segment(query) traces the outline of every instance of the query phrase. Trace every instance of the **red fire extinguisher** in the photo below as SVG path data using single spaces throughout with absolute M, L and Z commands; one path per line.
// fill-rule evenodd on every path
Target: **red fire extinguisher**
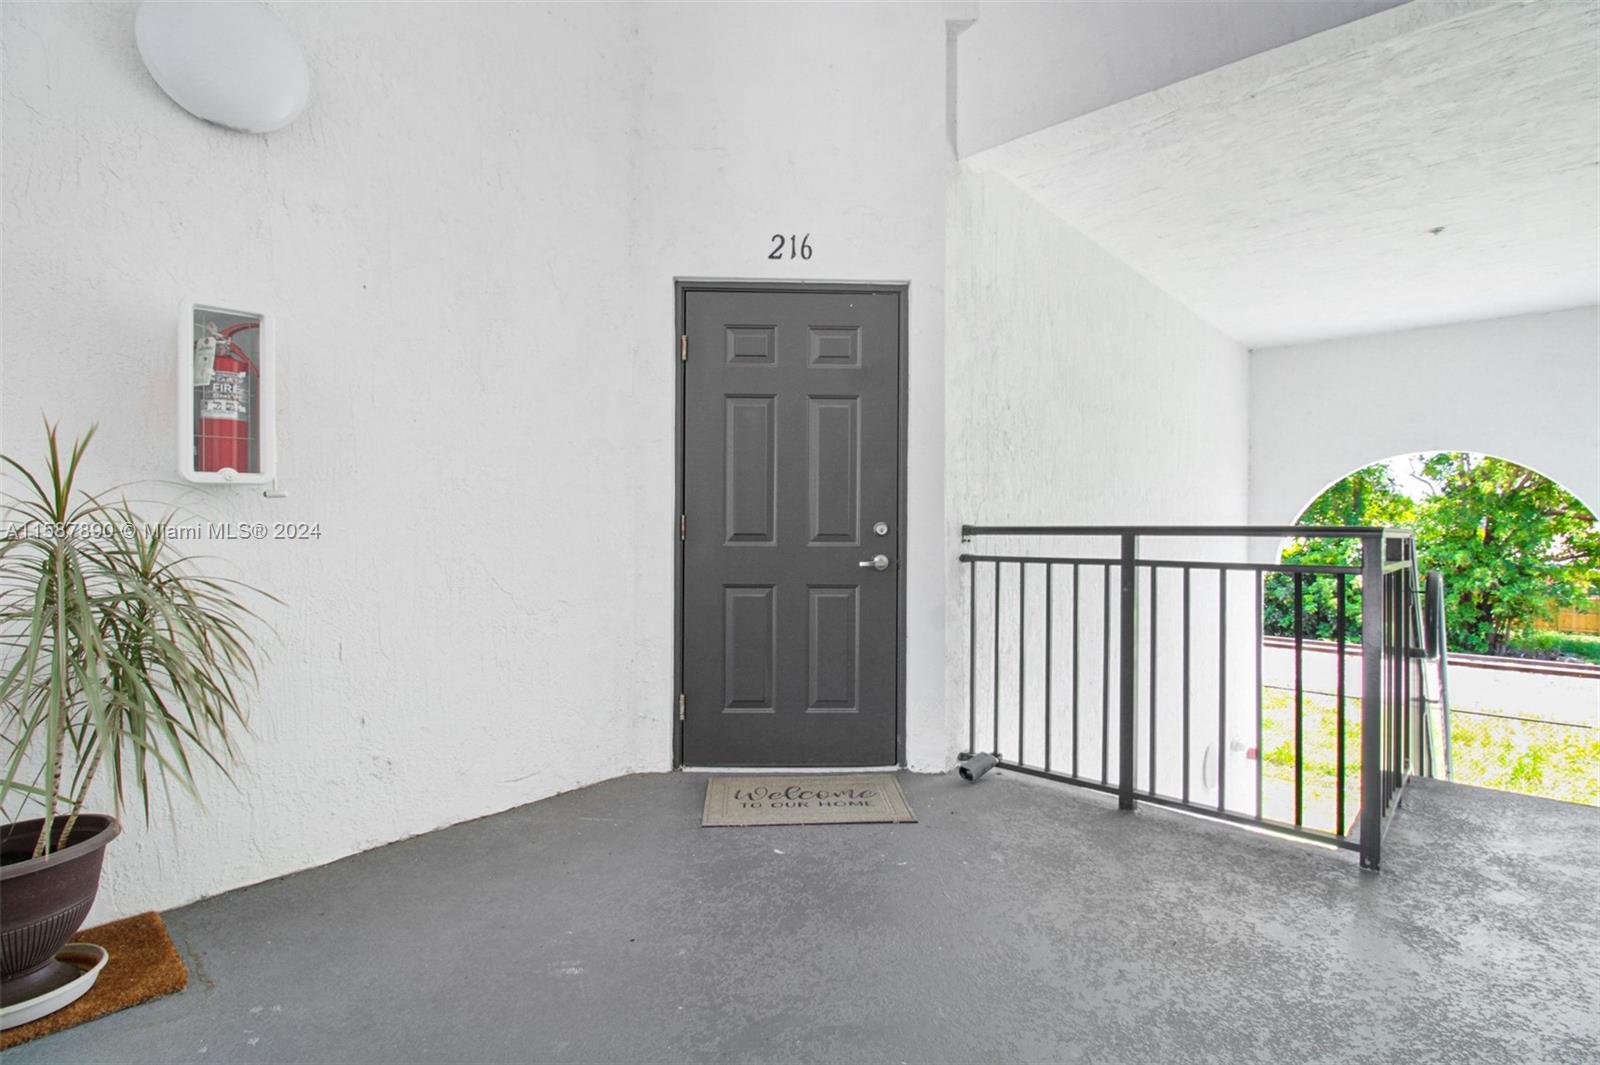
M 250 472 L 250 450 L 252 423 L 255 414 L 250 376 L 259 372 L 257 366 L 233 338 L 245 330 L 259 328 L 259 322 L 246 322 L 211 331 L 196 344 L 199 399 L 196 468 L 207 473 L 229 469 L 238 472 Z

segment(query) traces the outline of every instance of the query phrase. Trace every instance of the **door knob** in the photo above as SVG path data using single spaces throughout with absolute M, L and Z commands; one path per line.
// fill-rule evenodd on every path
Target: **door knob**
M 891 562 L 886 554 L 879 554 L 868 560 L 862 560 L 857 565 L 862 568 L 872 568 L 879 571 L 887 570 Z

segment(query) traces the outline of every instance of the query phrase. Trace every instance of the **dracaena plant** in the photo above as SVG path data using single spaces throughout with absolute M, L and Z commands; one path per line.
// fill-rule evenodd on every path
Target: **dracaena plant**
M 133 801 L 150 817 L 152 792 L 174 783 L 198 800 L 195 767 L 209 761 L 227 774 L 236 755 L 235 741 L 247 724 L 243 695 L 254 685 L 257 650 L 251 631 L 258 619 L 246 600 L 261 594 L 239 583 L 205 575 L 162 534 L 165 523 L 147 524 L 125 499 L 110 500 L 79 488 L 76 478 L 93 429 L 63 452 L 54 426 L 47 423 L 44 468 L 37 474 L 9 456 L 0 456 L 17 492 L 6 491 L 0 546 L 0 707 L 5 745 L 0 807 L 11 820 L 28 811 L 45 820 L 33 852 L 36 858 L 64 846 L 98 779 L 107 788 L 119 817 Z

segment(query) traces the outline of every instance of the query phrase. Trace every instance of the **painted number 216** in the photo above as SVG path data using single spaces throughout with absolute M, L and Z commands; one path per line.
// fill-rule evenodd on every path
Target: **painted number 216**
M 774 245 L 766 258 L 773 260 L 780 260 L 785 258 L 785 249 L 787 248 L 787 258 L 808 260 L 813 256 L 808 233 L 798 238 L 794 235 L 772 234 L 771 239 Z

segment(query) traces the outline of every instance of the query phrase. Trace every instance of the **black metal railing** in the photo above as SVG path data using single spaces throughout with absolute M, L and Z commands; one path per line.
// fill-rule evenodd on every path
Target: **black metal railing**
M 1383 833 L 1412 773 L 1432 773 L 1432 741 L 1425 711 L 1423 617 L 1411 532 L 1371 527 L 1041 526 L 963 526 L 963 540 L 998 543 L 991 551 L 962 553 L 968 576 L 968 755 L 988 750 L 1003 767 L 1116 794 L 1123 810 L 1145 801 L 1359 851 L 1362 867 L 1378 869 Z M 1354 541 L 1359 565 L 1313 565 L 1248 560 L 1248 544 L 1290 538 Z M 1317 598 L 1333 631 L 1332 699 L 1309 700 L 1304 647 L 1308 598 Z M 1293 679 L 1275 688 L 1265 683 L 1263 657 L 1268 593 L 1290 605 Z M 1068 553 L 1039 547 L 1086 540 L 1096 546 Z M 1154 542 L 1183 557 L 1144 557 Z
M 1449 664 L 1444 582 L 1442 574 L 1435 570 L 1426 574 L 1423 589 L 1424 642 L 1428 658 L 1435 666 L 1438 691 L 1437 700 L 1440 712 L 1442 748 L 1446 779 L 1454 780 L 1451 719 L 1452 711 L 1449 690 Z

